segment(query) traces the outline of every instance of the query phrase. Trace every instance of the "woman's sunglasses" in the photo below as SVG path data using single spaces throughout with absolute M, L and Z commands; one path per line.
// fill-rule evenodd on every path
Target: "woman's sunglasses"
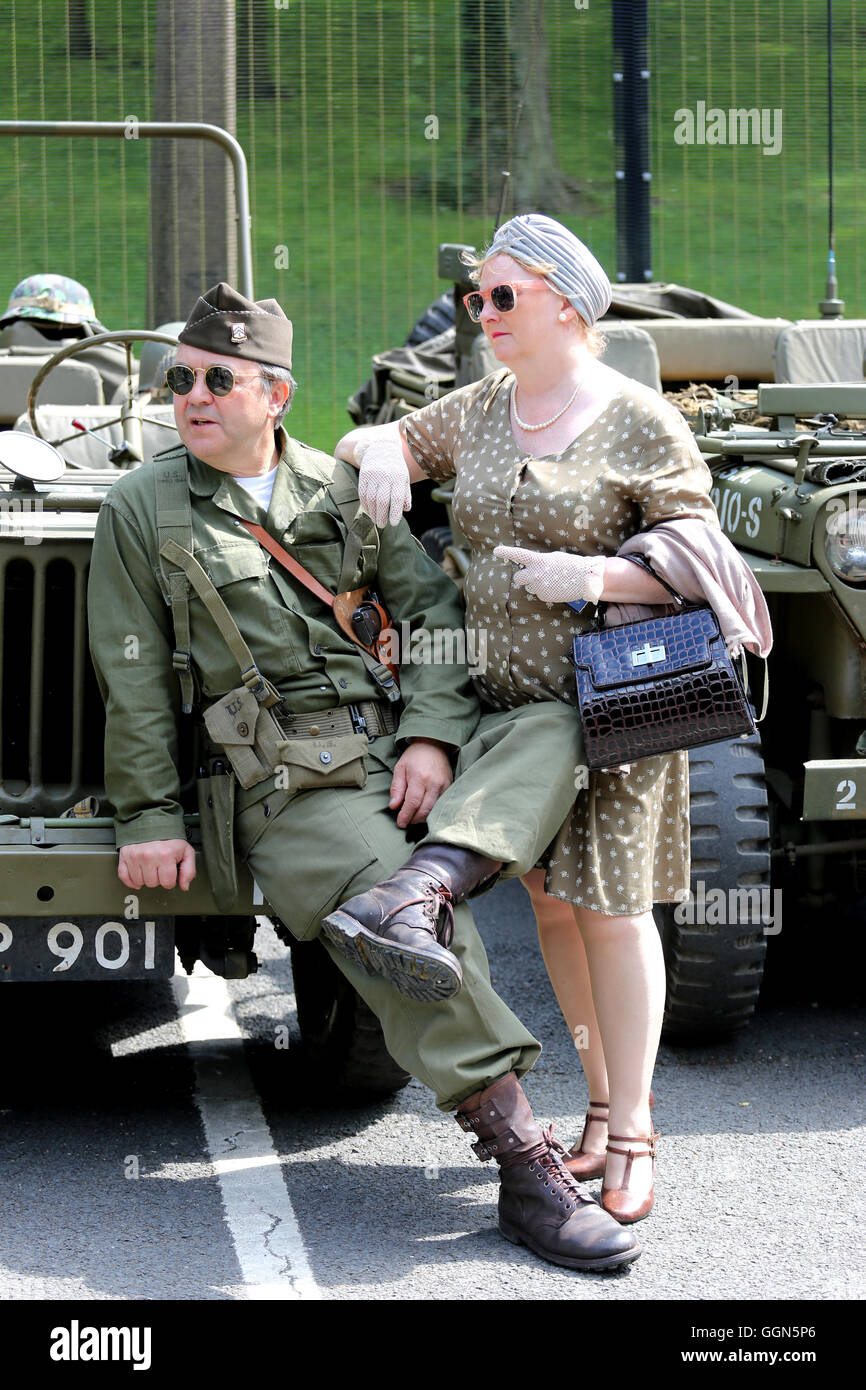
M 516 307 L 518 286 L 525 288 L 549 288 L 542 280 L 523 280 L 515 282 L 504 282 L 491 287 L 488 291 L 473 291 L 463 297 L 463 302 L 471 319 L 476 322 L 480 320 L 484 305 L 488 297 L 498 313 L 509 313 Z
M 227 396 L 237 384 L 254 379 L 254 375 L 238 376 L 228 367 L 217 365 L 206 369 L 199 367 L 194 369 L 184 365 L 174 365 L 165 371 L 165 383 L 174 395 L 188 395 L 193 389 L 197 372 L 203 372 L 206 385 L 211 394 L 218 397 Z

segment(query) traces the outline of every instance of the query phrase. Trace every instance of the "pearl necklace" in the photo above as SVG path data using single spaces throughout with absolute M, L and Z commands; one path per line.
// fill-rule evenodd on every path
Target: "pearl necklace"
M 527 432 L 535 432 L 547 428 L 558 420 L 572 404 L 582 385 L 582 380 L 577 383 L 570 396 L 563 406 L 557 413 L 547 420 L 538 424 L 528 424 L 521 420 L 517 410 L 516 401 L 516 382 L 512 394 L 511 403 L 515 421 L 521 429 Z

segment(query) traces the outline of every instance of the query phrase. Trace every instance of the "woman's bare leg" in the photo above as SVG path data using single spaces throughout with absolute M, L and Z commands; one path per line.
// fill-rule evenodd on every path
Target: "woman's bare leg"
M 586 952 L 572 905 L 544 892 L 544 870 L 533 869 L 521 879 L 528 891 L 537 923 L 541 950 L 553 989 L 577 1051 L 587 1080 L 590 1100 L 608 1102 L 608 1081 L 601 1035 L 594 1005 Z M 607 1135 L 606 1125 L 600 1122 L 588 1125 L 584 1150 L 591 1152 L 604 1152 Z M 606 1120 L 607 1112 L 599 1111 L 600 1120 Z
M 649 1094 L 661 1031 L 665 994 L 665 967 L 660 937 L 651 911 L 633 916 L 612 917 L 576 906 L 573 910 L 584 944 L 610 1089 L 609 1133 L 632 1138 L 651 1134 Z M 648 1191 L 652 1180 L 652 1163 L 634 1160 L 628 1189 L 637 1196 Z M 605 1186 L 616 1188 L 621 1184 L 627 1159 L 623 1156 L 609 1153 L 605 1173 Z M 647 1152 L 647 1145 L 633 1145 L 637 1152 Z

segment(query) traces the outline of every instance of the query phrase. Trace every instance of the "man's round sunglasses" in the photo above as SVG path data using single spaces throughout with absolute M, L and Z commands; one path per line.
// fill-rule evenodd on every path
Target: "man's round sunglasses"
M 238 376 L 228 367 L 219 365 L 212 366 L 206 369 L 199 367 L 193 368 L 183 365 L 174 365 L 165 371 L 165 382 L 174 395 L 188 395 L 193 389 L 197 372 L 203 372 L 207 388 L 213 396 L 222 397 L 227 396 L 237 384 L 256 379 L 254 375 Z
M 517 306 L 518 286 L 524 289 L 535 288 L 550 289 L 542 280 L 521 280 L 516 282 L 504 282 L 493 286 L 487 291 L 473 291 L 463 297 L 463 302 L 471 319 L 477 323 L 480 319 L 484 305 L 488 298 L 499 313 L 511 312 Z

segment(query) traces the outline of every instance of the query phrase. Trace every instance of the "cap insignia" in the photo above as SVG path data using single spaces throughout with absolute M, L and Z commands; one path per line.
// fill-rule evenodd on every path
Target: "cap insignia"
M 248 340 L 247 330 L 244 323 L 230 323 L 229 325 L 231 332 L 231 340 L 233 343 L 238 342 L 244 342 Z

